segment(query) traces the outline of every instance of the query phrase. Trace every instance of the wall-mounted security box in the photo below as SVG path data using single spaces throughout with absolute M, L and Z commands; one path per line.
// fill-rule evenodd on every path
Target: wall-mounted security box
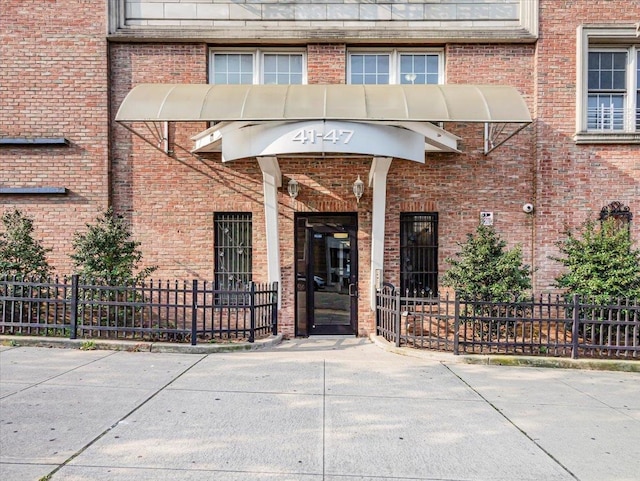
M 494 216 L 493 212 L 487 212 L 485 211 L 480 213 L 480 221 L 482 225 L 491 226 L 493 225 L 494 220 Z

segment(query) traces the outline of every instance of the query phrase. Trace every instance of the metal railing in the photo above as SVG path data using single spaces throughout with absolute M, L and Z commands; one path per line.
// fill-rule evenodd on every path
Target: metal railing
M 602 104 L 599 106 L 587 109 L 587 127 L 590 131 L 613 132 L 635 132 L 640 130 L 640 108 L 633 109 Z
M 10 278 L 0 279 L 0 333 L 5 334 L 50 336 L 93 339 L 97 338 L 184 342 L 194 345 L 199 341 L 209 342 L 217 340 L 246 340 L 253 343 L 255 339 L 277 333 L 277 315 L 278 283 L 262 284 L 250 283 L 245 289 L 217 290 L 212 283 L 197 281 L 163 281 L 153 280 L 130 286 L 109 286 L 85 281 L 75 275 L 70 278 L 49 280 L 33 280 Z
M 458 354 L 488 354 L 492 353 L 573 357 L 610 357 L 636 359 L 640 358 L 640 300 L 616 299 L 606 304 L 596 303 L 578 296 L 544 295 L 524 301 L 500 302 L 488 300 L 441 297 L 421 297 L 403 296 L 389 284 L 377 292 L 376 333 L 399 346 L 448 351 Z

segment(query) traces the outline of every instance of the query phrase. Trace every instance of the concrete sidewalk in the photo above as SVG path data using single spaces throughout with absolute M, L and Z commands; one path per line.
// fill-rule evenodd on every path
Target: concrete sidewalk
M 54 349 L 31 347 L 2 347 L 0 351 L 0 477 L 3 481 L 50 480 L 329 480 L 333 481 L 370 480 L 637 480 L 640 472 L 640 379 L 639 373 L 462 364 L 449 358 L 417 358 L 389 353 L 364 338 L 316 338 L 290 341 L 260 351 L 208 354 L 194 354 Z

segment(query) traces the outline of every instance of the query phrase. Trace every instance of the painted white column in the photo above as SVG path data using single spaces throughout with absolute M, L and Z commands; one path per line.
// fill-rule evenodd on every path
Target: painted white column
M 370 289 L 371 309 L 375 312 L 376 304 L 376 269 L 383 275 L 384 257 L 385 227 L 386 201 L 386 188 L 387 174 L 393 158 L 387 157 L 374 157 L 372 163 L 369 175 L 369 185 L 372 189 L 373 204 L 372 209 L 371 256 L 371 272 Z
M 266 233 L 267 259 L 268 278 L 269 282 L 279 282 L 278 297 L 278 306 L 280 309 L 281 303 L 282 281 L 281 277 L 278 214 L 278 188 L 282 186 L 282 177 L 278 162 L 277 157 L 257 157 L 263 176 L 264 206 L 265 211 Z

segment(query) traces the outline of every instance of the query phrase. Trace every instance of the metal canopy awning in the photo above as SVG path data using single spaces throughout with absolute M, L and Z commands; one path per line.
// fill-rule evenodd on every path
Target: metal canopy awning
M 168 153 L 167 129 L 159 127 L 158 123 L 175 122 L 210 122 L 225 125 L 232 123 L 241 128 L 255 123 L 278 122 L 299 122 L 315 120 L 378 123 L 405 126 L 436 122 L 476 122 L 485 124 L 485 154 L 505 142 L 532 121 L 524 99 L 514 87 L 499 85 L 357 85 L 334 84 L 328 85 L 222 85 L 200 84 L 140 84 L 132 89 L 122 102 L 115 120 L 148 142 L 146 138 L 125 124 L 133 122 L 144 122 L 158 146 Z M 425 151 L 430 151 L 434 143 L 427 134 Z M 456 148 L 450 142 L 442 151 L 456 152 Z
M 141 84 L 132 89 L 122 103 L 116 116 L 116 121 L 229 121 L 306 120 L 399 121 L 518 123 L 530 123 L 531 119 L 527 106 L 519 92 L 514 87 L 494 85 L 241 85 L 178 84 Z

